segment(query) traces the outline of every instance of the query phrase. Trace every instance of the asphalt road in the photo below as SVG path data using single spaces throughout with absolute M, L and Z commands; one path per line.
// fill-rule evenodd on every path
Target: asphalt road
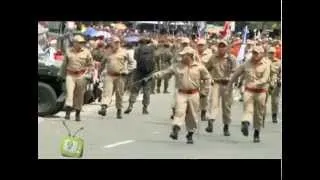
M 151 103 L 149 109 L 150 115 L 142 115 L 142 105 L 140 101 L 135 104 L 134 109 L 129 115 L 123 115 L 123 119 L 116 119 L 116 110 L 114 106 L 109 108 L 106 117 L 98 116 L 97 112 L 100 108 L 99 104 L 93 104 L 85 106 L 81 115 L 83 121 L 79 122 L 74 122 L 74 112 L 71 116 L 71 120 L 67 122 L 68 125 L 73 132 L 80 127 L 84 126 L 84 131 L 80 132 L 79 136 L 84 138 L 85 143 L 83 159 L 204 159 L 282 159 L 282 129 L 281 112 L 279 116 L 280 123 L 274 125 L 271 121 L 271 110 L 269 101 L 266 127 L 262 129 L 261 136 L 261 143 L 253 143 L 253 130 L 250 131 L 249 137 L 244 137 L 240 131 L 240 123 L 243 107 L 241 102 L 234 102 L 232 109 L 232 117 L 233 121 L 230 128 L 231 136 L 225 138 L 222 133 L 222 125 L 221 114 L 214 125 L 214 131 L 211 135 L 205 132 L 206 122 L 201 122 L 199 133 L 194 136 L 195 143 L 192 145 L 186 143 L 186 132 L 184 128 L 182 130 L 177 141 L 173 141 L 168 137 L 171 130 L 171 121 L 169 117 L 171 113 L 171 109 L 172 94 L 156 94 L 151 96 Z M 61 112 L 52 117 L 38 118 L 38 157 L 41 159 L 56 159 L 65 158 L 60 155 L 60 146 L 61 140 L 68 134 L 62 123 L 64 112 Z M 173 79 L 171 79 L 171 92 L 173 92 Z M 126 100 L 124 107 L 126 108 L 128 104 Z M 125 100 L 129 99 L 126 95 Z

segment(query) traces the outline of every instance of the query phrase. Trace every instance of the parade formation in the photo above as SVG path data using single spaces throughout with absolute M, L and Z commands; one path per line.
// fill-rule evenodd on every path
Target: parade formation
M 227 24 L 222 32 L 186 35 L 177 33 L 139 33 L 134 29 L 114 27 L 112 32 L 109 26 L 96 26 L 86 27 L 81 23 L 80 33 L 74 33 L 70 45 L 66 48 L 59 76 L 65 79 L 66 94 L 65 101 L 65 120 L 71 120 L 70 115 L 75 109 L 75 121 L 82 121 L 81 110 L 86 100 L 86 88 L 88 84 L 94 85 L 93 95 L 100 104 L 100 109 L 96 109 L 96 116 L 108 118 L 113 95 L 115 98 L 116 118 L 121 119 L 129 118 L 139 95 L 142 91 L 143 97 L 141 114 L 148 116 L 149 112 L 155 110 L 148 108 L 155 94 L 164 93 L 172 99 L 172 103 L 167 105 L 172 108 L 172 115 L 170 111 L 163 118 L 172 119 L 171 133 L 167 135 L 173 140 L 178 140 L 180 130 L 185 126 L 187 132 L 186 139 L 187 144 L 194 144 L 193 135 L 199 127 L 199 121 L 207 121 L 206 133 L 210 134 L 216 132 L 215 123 L 221 113 L 223 126 L 221 130 L 224 136 L 232 136 L 229 126 L 235 118 L 241 119 L 241 125 L 239 130 L 244 136 L 248 136 L 250 127 L 253 127 L 253 143 L 260 143 L 261 131 L 266 119 L 267 103 L 268 98 L 271 98 L 272 108 L 272 123 L 278 123 L 279 99 L 281 88 L 281 42 L 280 37 L 254 36 L 249 38 L 246 31 L 231 34 Z M 231 117 L 235 90 L 239 91 L 241 97 L 239 101 L 243 103 L 243 112 L 242 117 Z M 123 95 L 129 94 L 129 106 L 124 110 Z M 106 33 L 85 34 L 89 29 L 94 29 Z M 174 80 L 174 92 L 169 92 L 170 79 Z M 129 36 L 138 38 L 128 40 Z

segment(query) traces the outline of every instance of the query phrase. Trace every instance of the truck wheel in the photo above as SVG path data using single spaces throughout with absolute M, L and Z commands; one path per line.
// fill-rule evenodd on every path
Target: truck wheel
M 56 107 L 56 104 L 57 96 L 53 88 L 49 85 L 45 83 L 39 82 L 38 83 L 38 115 L 41 116 L 52 115 L 52 114 Z
M 56 108 L 55 109 L 52 113 L 52 115 L 56 114 L 61 111 L 63 111 L 64 106 L 64 102 L 57 102 L 56 104 Z

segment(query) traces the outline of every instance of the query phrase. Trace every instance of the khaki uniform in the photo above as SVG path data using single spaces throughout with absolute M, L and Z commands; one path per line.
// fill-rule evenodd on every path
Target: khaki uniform
M 177 48 L 173 57 L 172 63 L 175 64 L 180 63 L 182 58 L 179 54 L 184 48 L 182 47 L 178 47 L 180 48 Z M 175 81 L 175 89 L 173 95 L 172 109 L 173 108 L 175 108 L 176 104 L 176 95 L 178 91 L 177 86 L 177 81 Z M 189 47 L 191 46 L 186 46 Z
M 156 50 L 155 55 L 156 71 L 158 71 L 166 69 L 171 66 L 172 62 L 171 63 L 173 56 L 169 48 L 161 47 L 160 47 Z M 165 92 L 168 88 L 168 85 L 169 81 L 172 76 L 171 75 L 167 75 L 163 77 L 164 83 L 164 90 Z M 160 92 L 161 83 L 161 79 L 158 79 L 157 82 L 157 88 Z
M 230 81 L 230 86 L 240 75 L 244 75 L 245 88 L 244 97 L 244 113 L 241 121 L 247 121 L 251 123 L 253 119 L 253 125 L 256 130 L 260 130 L 261 126 L 261 122 L 262 122 L 265 109 L 265 104 L 267 89 L 269 85 L 270 69 L 270 63 L 267 58 L 263 58 L 258 64 L 255 64 L 250 60 L 241 65 L 236 71 Z M 248 83 L 252 83 L 254 87 L 247 87 Z
M 209 96 L 208 119 L 215 120 L 218 114 L 220 106 L 220 101 L 221 99 L 222 108 L 223 124 L 231 124 L 231 107 L 233 100 L 232 93 L 232 88 L 228 89 L 227 84 L 231 77 L 231 74 L 235 71 L 237 64 L 233 55 L 225 54 L 225 56 L 221 58 L 217 55 L 212 56 L 212 57 L 207 64 L 207 68 L 211 75 L 214 82 Z
M 278 110 L 279 100 L 280 91 L 281 87 L 281 61 L 279 60 L 273 59 L 271 63 L 270 83 L 270 87 L 271 85 L 273 87 L 273 91 L 271 93 L 272 115 L 273 114 L 277 114 Z
M 155 77 L 162 77 L 168 74 L 174 74 L 176 82 L 176 86 L 178 90 L 175 97 L 175 112 L 174 116 L 173 125 L 177 125 L 180 127 L 185 124 L 186 124 L 188 132 L 191 132 L 198 127 L 196 125 L 198 120 L 199 104 L 199 96 L 200 80 L 207 80 L 206 89 L 209 89 L 210 83 L 210 75 L 206 68 L 202 64 L 198 62 L 194 61 L 190 67 L 188 67 L 182 63 L 178 63 L 173 65 L 167 69 L 159 72 L 155 73 Z M 189 110 L 187 114 L 192 117 L 186 117 L 187 107 L 189 107 L 188 110 Z M 188 120 L 188 122 L 185 121 Z
M 84 98 L 84 94 L 86 90 L 87 80 L 85 79 L 85 75 L 88 70 L 88 68 L 92 68 L 93 66 L 93 59 L 88 49 L 84 48 L 81 49 L 80 52 L 76 52 L 73 48 L 71 48 L 66 51 L 66 58 L 63 63 L 61 71 L 65 71 L 61 74 L 66 74 L 66 100 L 65 105 L 68 106 L 73 107 L 77 110 L 81 110 L 83 104 Z
M 118 109 L 122 109 L 122 98 L 124 93 L 124 89 L 125 75 L 128 74 L 128 67 L 127 69 L 129 59 L 129 55 L 125 49 L 120 48 L 115 52 L 113 52 L 104 58 L 102 64 L 103 62 L 103 67 L 105 67 L 106 72 L 103 84 L 102 101 L 101 100 L 102 105 L 109 105 L 110 102 L 112 97 L 113 91 L 115 91 L 116 97 L 116 108 Z
M 200 62 L 205 66 L 208 62 L 209 60 L 212 56 L 212 52 L 211 50 L 207 48 L 202 54 L 199 54 L 198 52 L 198 57 Z M 208 105 L 208 97 L 206 96 L 200 96 L 200 110 L 206 110 Z M 201 86 L 200 89 L 203 89 L 204 84 L 205 83 L 201 82 Z M 208 94 L 208 93 L 209 92 L 205 93 Z

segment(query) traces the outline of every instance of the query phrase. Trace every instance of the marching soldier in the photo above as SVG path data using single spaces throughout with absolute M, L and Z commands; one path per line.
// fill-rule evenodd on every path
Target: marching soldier
M 152 76 L 155 78 L 160 78 L 168 74 L 174 74 L 178 91 L 175 98 L 175 107 L 176 111 L 174 115 L 173 125 L 172 130 L 170 137 L 175 140 L 178 138 L 178 133 L 180 130 L 182 125 L 185 124 L 188 132 L 187 136 L 186 136 L 188 144 L 192 144 L 193 140 L 192 138 L 194 131 L 197 127 L 196 124 L 197 124 L 199 108 L 199 96 L 200 80 L 206 80 L 206 88 L 209 89 L 211 79 L 209 73 L 205 67 L 194 59 L 195 54 L 195 50 L 190 47 L 186 47 L 183 51 L 178 54 L 183 56 L 181 62 L 173 65 L 167 69 L 156 73 Z M 187 108 L 189 111 L 186 117 Z
M 257 46 L 253 48 L 252 54 L 253 54 L 251 59 L 240 66 L 233 75 L 228 85 L 229 88 L 231 88 L 233 84 L 238 77 L 243 74 L 244 76 L 245 87 L 244 98 L 244 113 L 242 119 L 242 124 L 241 131 L 244 136 L 249 136 L 249 130 L 248 130 L 250 123 L 253 119 L 254 137 L 253 142 L 260 142 L 260 130 L 263 117 L 265 109 L 265 102 L 268 84 L 268 82 L 270 75 L 270 63 L 264 56 L 264 50 L 262 46 Z
M 103 86 L 102 99 L 101 104 L 102 102 L 101 108 L 98 112 L 99 115 L 105 116 L 108 105 L 111 101 L 112 95 L 115 90 L 116 98 L 117 118 L 120 119 L 122 118 L 122 100 L 124 93 L 124 85 L 125 77 L 128 73 L 128 69 L 127 67 L 129 59 L 129 55 L 128 52 L 120 47 L 120 39 L 117 37 L 112 37 L 112 45 L 111 49 L 112 49 L 111 53 L 104 57 L 102 64 L 102 68 L 107 70 L 104 79 Z
M 164 40 L 160 40 L 159 42 L 159 46 L 155 53 L 155 59 L 156 67 L 156 71 L 158 71 L 166 69 L 171 66 L 171 61 L 173 57 L 173 55 L 170 50 L 170 45 L 168 41 Z M 164 89 L 163 93 L 169 93 L 168 90 L 169 81 L 171 77 L 171 75 L 170 75 L 163 77 L 164 85 Z M 157 93 L 160 93 L 161 81 L 163 79 L 158 79 L 157 82 Z
M 129 105 L 127 109 L 124 113 L 127 114 L 131 112 L 133 108 L 133 105 L 136 101 L 138 95 L 141 88 L 143 88 L 143 102 L 142 100 L 143 108 L 143 114 L 147 114 L 149 113 L 147 109 L 149 104 L 150 104 L 150 99 L 151 83 L 152 83 L 151 79 L 145 80 L 144 79 L 149 77 L 150 76 L 151 76 L 155 69 L 154 56 L 155 47 L 154 46 L 149 38 L 143 38 L 141 41 L 141 46 L 135 50 L 134 55 L 134 59 L 136 59 L 137 65 L 136 70 L 134 76 L 134 81 L 135 83 L 131 89 L 131 92 L 129 100 Z
M 197 41 L 197 51 L 200 62 L 205 66 L 207 64 L 209 60 L 212 56 L 212 51 L 208 48 L 206 46 L 206 41 L 203 39 L 201 39 Z M 208 104 L 208 100 L 206 95 L 204 95 L 204 94 L 208 94 L 208 92 L 203 93 L 200 93 L 200 104 L 201 116 L 201 120 L 204 121 L 206 120 L 206 112 Z M 201 92 L 202 90 L 203 82 L 201 82 Z
M 273 123 L 277 123 L 277 115 L 279 102 L 279 98 L 281 85 L 281 61 L 275 57 L 276 48 L 272 47 L 268 50 L 268 58 L 271 62 L 271 67 L 270 80 L 270 84 L 269 91 L 271 95 L 272 113 L 272 121 Z
M 232 88 L 228 88 L 227 85 L 231 77 L 231 74 L 235 71 L 237 64 L 234 56 L 227 53 L 227 49 L 228 43 L 222 40 L 222 41 L 218 43 L 218 51 L 216 55 L 212 56 L 212 58 L 208 61 L 207 66 L 208 71 L 210 72 L 213 80 L 213 83 L 209 99 L 208 118 L 208 126 L 205 130 L 209 133 L 213 133 L 213 123 L 216 119 L 219 111 L 220 105 L 220 101 L 221 99 L 223 122 L 224 125 L 223 130 L 225 136 L 230 136 L 229 127 L 230 122 L 231 124 L 231 107 L 233 100 L 232 93 Z
M 84 96 L 86 89 L 87 82 L 86 75 L 92 72 L 93 68 L 93 59 L 91 54 L 89 50 L 84 47 L 86 41 L 81 35 L 75 35 L 73 42 L 73 47 L 67 49 L 65 59 L 61 68 L 60 73 L 61 76 L 66 76 L 66 99 L 65 103 L 66 107 L 66 111 L 65 120 L 69 120 L 72 109 L 76 109 L 76 116 L 75 120 L 80 122 L 80 114 L 84 100 Z
M 181 39 L 181 43 L 176 50 L 174 55 L 172 63 L 174 64 L 176 63 L 180 63 L 182 58 L 181 59 L 181 55 L 179 53 L 183 51 L 184 48 L 189 47 L 190 47 L 190 42 L 189 38 L 184 37 L 179 40 L 180 41 Z M 173 119 L 175 112 L 175 100 L 172 105 L 172 113 L 171 118 L 173 121 Z M 174 93 L 174 99 L 173 97 L 174 101 L 176 98 L 177 88 L 176 86 Z M 197 59 L 196 56 L 195 59 Z M 177 86 L 177 84 L 174 85 Z

